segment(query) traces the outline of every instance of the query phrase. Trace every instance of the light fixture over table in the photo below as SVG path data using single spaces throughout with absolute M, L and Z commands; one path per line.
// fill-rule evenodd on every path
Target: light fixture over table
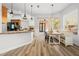
M 11 10 L 10 14 L 13 14 L 13 3 L 11 3 Z
M 26 14 L 26 2 L 24 5 L 24 14 L 23 19 L 27 19 Z
M 51 4 L 52 8 L 54 5 L 55 4 Z
M 33 5 L 31 5 L 31 21 L 33 19 L 32 16 L 32 9 Z
M 37 8 L 39 8 L 39 5 L 37 5 Z

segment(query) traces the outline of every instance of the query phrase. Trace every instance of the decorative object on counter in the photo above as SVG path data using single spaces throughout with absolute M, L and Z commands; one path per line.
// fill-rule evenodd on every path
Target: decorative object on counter
M 24 14 L 23 19 L 26 20 L 27 19 L 26 14 L 26 2 L 24 5 Z
M 34 30 L 34 27 L 33 26 L 29 26 L 29 31 L 30 31 Z
M 25 29 L 20 29 L 20 31 L 29 31 L 29 29 L 27 28 L 23 28 Z

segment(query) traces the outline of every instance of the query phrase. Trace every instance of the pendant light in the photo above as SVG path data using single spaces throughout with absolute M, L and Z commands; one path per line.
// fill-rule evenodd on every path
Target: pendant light
M 32 9 L 33 5 L 31 5 L 31 20 L 33 20 L 32 15 Z
M 49 5 L 51 6 L 51 14 L 52 14 L 52 9 L 54 5 L 54 4 Z M 51 15 L 51 16 L 52 16 L 52 15 Z
M 37 5 L 37 8 L 39 8 L 39 5 Z
M 13 14 L 13 3 L 11 3 L 11 10 L 10 14 Z
M 51 19 L 52 17 L 52 9 L 54 5 L 54 4 L 49 5 L 51 6 Z M 52 25 L 51 27 L 51 32 L 53 30 L 53 26 Z M 52 24 L 52 23 L 51 21 L 51 26 Z
M 26 2 L 24 5 L 24 14 L 23 19 L 27 19 L 26 14 Z
M 55 5 L 51 4 L 52 7 Z

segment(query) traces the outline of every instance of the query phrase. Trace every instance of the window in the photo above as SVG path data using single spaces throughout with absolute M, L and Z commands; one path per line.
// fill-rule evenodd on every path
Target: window
M 52 21 L 52 28 L 55 30 L 59 30 L 60 28 L 60 18 L 54 18 Z
M 44 32 L 45 30 L 45 23 L 44 22 L 40 22 L 39 25 L 39 32 Z

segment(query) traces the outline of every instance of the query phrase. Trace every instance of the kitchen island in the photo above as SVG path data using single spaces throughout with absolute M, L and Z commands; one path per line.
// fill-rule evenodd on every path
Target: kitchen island
M 8 51 L 22 46 L 28 44 L 32 42 L 33 38 L 33 31 L 8 31 L 10 32 L 0 33 L 0 54 Z

